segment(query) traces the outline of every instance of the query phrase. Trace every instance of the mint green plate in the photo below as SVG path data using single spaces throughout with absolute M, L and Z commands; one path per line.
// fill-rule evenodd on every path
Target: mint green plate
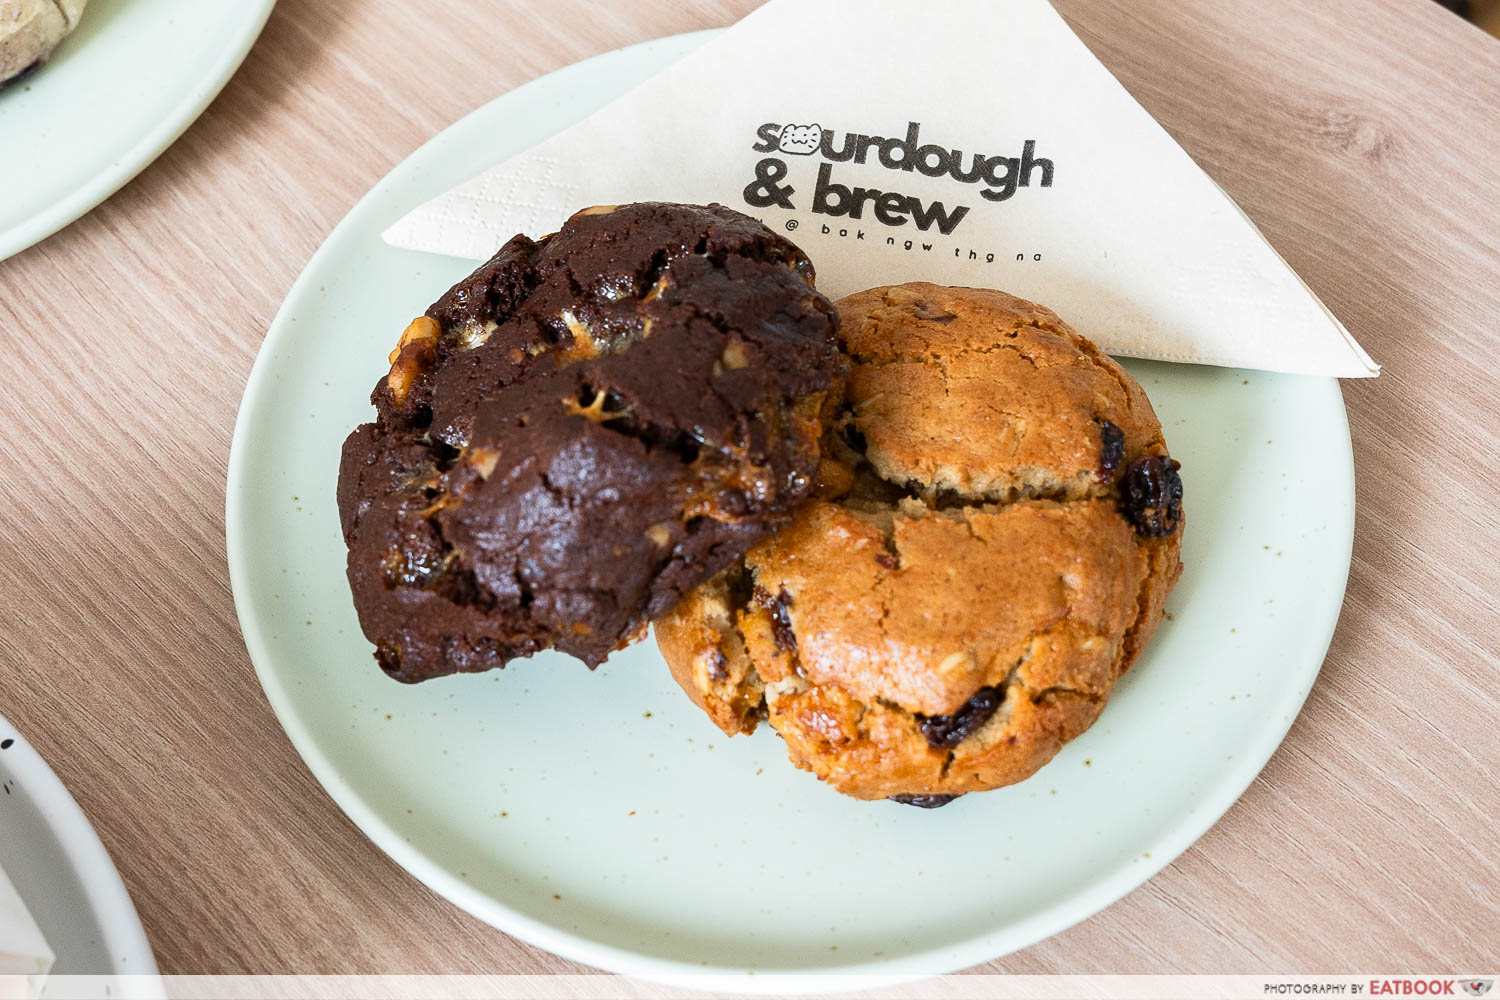
M 90 0 L 74 32 L 64 39 L 45 66 L 0 91 L 0 261 L 55 232 L 104 201 L 162 153 L 203 112 L 241 64 L 270 14 L 275 0 Z
M 401 866 L 460 907 L 525 940 L 580 962 L 653 979 L 756 971 L 737 988 L 776 990 L 807 981 L 764 978 L 764 973 L 868 973 L 913 976 L 957 970 L 1025 946 L 1098 912 L 1168 864 L 1229 809 L 1278 746 L 1314 681 L 1338 616 L 1352 548 L 1353 460 L 1340 390 L 1334 380 L 1144 362 L 1128 364 L 1150 394 L 1183 467 L 1188 517 L 1183 576 L 1156 641 L 1120 685 L 1100 722 L 1030 781 L 932 811 L 845 799 L 789 764 L 773 734 L 727 739 L 679 692 L 651 642 L 618 654 L 594 674 L 562 655 L 541 655 L 498 672 L 399 686 L 376 668 L 350 604 L 334 497 L 342 439 L 373 412 L 366 400 L 402 327 L 473 263 L 392 249 L 378 235 L 413 207 L 576 121 L 706 39 L 703 34 L 661 40 L 582 62 L 520 88 L 459 121 L 399 165 L 354 208 L 308 264 L 269 331 L 247 386 L 233 441 L 227 493 L 228 551 L 233 589 L 247 645 L 271 705 L 308 766 L 354 822 Z

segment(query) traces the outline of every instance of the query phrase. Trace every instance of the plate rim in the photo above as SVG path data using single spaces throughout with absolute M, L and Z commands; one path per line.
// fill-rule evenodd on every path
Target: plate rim
M 191 91 L 158 120 L 157 124 L 116 155 L 108 165 L 96 172 L 66 195 L 29 214 L 7 229 L 0 230 L 0 262 L 22 252 L 62 230 L 107 200 L 147 168 L 180 138 L 218 96 L 237 71 L 262 33 L 277 0 L 236 0 L 242 4 L 258 2 L 262 9 L 248 21 L 241 37 L 223 51 L 205 79 L 207 85 Z
M 1338 378 L 1282 374 L 1278 376 L 1320 382 L 1336 416 L 1343 445 L 1339 472 L 1347 487 L 1347 500 L 1330 519 L 1329 531 L 1341 540 L 1339 585 L 1327 595 L 1332 611 L 1303 684 L 1273 704 L 1272 714 L 1285 720 L 1265 726 L 1254 743 L 1236 751 L 1233 762 L 1206 793 L 1197 810 L 1151 844 L 1148 859 L 1122 868 L 1014 923 L 883 962 L 854 962 L 810 968 L 758 968 L 748 978 L 743 967 L 691 964 L 597 941 L 532 917 L 459 879 L 415 844 L 406 841 L 346 781 L 299 721 L 286 687 L 270 666 L 272 658 L 253 609 L 246 551 L 251 544 L 244 511 L 249 504 L 246 470 L 250 417 L 266 387 L 274 347 L 293 335 L 292 306 L 313 282 L 312 275 L 339 234 L 370 200 L 383 193 L 390 176 L 462 123 L 554 75 L 648 47 L 710 37 L 725 29 L 708 29 L 657 38 L 601 53 L 559 68 L 493 98 L 446 126 L 406 157 L 356 201 L 310 257 L 271 322 L 248 377 L 235 422 L 227 468 L 225 509 L 226 553 L 235 608 L 248 653 L 271 708 L 299 756 L 335 803 L 373 844 L 422 884 L 489 925 L 564 958 L 613 972 L 661 982 L 701 985 L 711 979 L 715 989 L 744 993 L 779 993 L 804 989 L 835 976 L 875 976 L 891 982 L 954 971 L 1000 958 L 1061 932 L 1097 914 L 1150 880 L 1201 838 L 1238 801 L 1284 741 L 1319 674 L 1340 619 L 1352 556 L 1355 524 L 1354 463 L 1347 415 Z
M 0 714 L 0 735 L 16 741 L 3 751 L 7 769 L 24 782 L 27 796 L 40 814 L 76 876 L 101 928 L 108 936 L 111 969 L 91 971 L 133 976 L 157 976 L 159 972 L 150 942 L 124 881 L 91 821 L 52 768 L 16 726 Z M 128 960 L 124 968 L 115 956 L 123 951 Z

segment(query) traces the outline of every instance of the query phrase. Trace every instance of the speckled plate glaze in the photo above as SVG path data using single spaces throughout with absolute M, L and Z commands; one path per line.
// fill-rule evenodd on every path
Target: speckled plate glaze
M 44 67 L 0 90 L 0 260 L 21 250 L 64 227 L 109 197 L 171 145 L 212 101 L 245 58 L 274 6 L 274 0 L 90 0 L 76 30 L 63 40 Z
M 806 988 L 807 980 L 767 978 L 766 973 L 937 974 L 1006 954 L 1088 917 L 1139 885 L 1197 839 L 1241 794 L 1280 743 L 1315 679 L 1338 615 L 1352 547 L 1353 457 L 1340 392 L 1334 380 L 1131 361 L 1160 414 L 1186 484 L 1186 570 L 1156 641 L 1118 688 L 1100 722 L 1030 781 L 932 811 L 845 799 L 789 765 L 773 734 L 727 739 L 678 691 L 652 643 L 633 646 L 591 675 L 574 660 L 546 654 L 497 672 L 402 686 L 382 675 L 361 635 L 346 587 L 334 487 L 342 438 L 373 412 L 366 399 L 401 328 L 473 263 L 389 248 L 378 234 L 414 206 L 577 120 L 705 39 L 698 35 L 660 40 L 571 66 L 496 100 L 441 133 L 380 182 L 341 223 L 306 267 L 269 332 L 246 389 L 229 463 L 227 515 L 230 574 L 246 642 L 270 702 L 309 767 L 356 824 L 412 874 L 466 910 L 527 941 L 581 962 L 653 979 L 736 972 L 744 990 Z
M 57 957 L 52 972 L 56 975 L 155 976 L 157 967 L 138 916 L 117 870 L 84 813 L 42 758 L 4 718 L 0 716 L 0 862 Z M 160 995 L 150 980 L 126 981 L 130 995 Z

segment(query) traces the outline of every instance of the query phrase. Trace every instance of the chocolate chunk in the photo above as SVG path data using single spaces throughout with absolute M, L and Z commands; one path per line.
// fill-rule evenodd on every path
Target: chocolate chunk
M 842 428 L 841 435 L 845 443 L 858 455 L 864 455 L 868 445 L 866 437 L 851 418 Z
M 899 794 L 888 797 L 890 801 L 925 809 L 935 809 L 946 805 L 955 800 L 960 795 L 934 794 Z
M 1109 482 L 1113 477 L 1116 470 L 1125 457 L 1125 436 L 1121 428 L 1107 420 L 1099 420 L 1101 443 L 1100 459 L 1098 469 L 1099 482 Z
M 772 632 L 777 649 L 783 652 L 796 652 L 797 644 L 795 632 L 790 621 L 788 610 L 793 602 L 791 597 L 783 587 L 774 598 L 762 588 L 756 586 L 754 593 L 754 599 L 759 606 L 770 613 L 772 620 Z
M 1170 457 L 1153 455 L 1141 457 L 1127 467 L 1121 483 L 1120 510 L 1132 523 L 1138 533 L 1150 537 L 1167 537 L 1177 529 L 1182 515 L 1183 486 L 1178 471 L 1180 463 Z
M 930 745 L 936 749 L 952 749 L 987 722 L 999 708 L 1005 697 L 1005 687 L 997 685 L 980 689 L 972 698 L 956 711 L 948 715 L 932 716 L 915 715 L 920 729 Z
M 410 325 L 373 395 L 377 416 L 345 441 L 338 495 L 356 611 L 387 672 L 404 682 L 490 667 L 554 647 L 596 665 L 695 586 L 778 528 L 811 489 L 819 460 L 823 397 L 840 384 L 846 366 L 835 345 L 837 314 L 811 286 L 811 267 L 800 250 L 754 220 L 726 208 L 647 203 L 581 211 L 556 234 L 536 241 L 518 235 Z
M 957 314 L 948 310 L 937 307 L 926 301 L 919 301 L 914 303 L 913 314 L 918 319 L 929 322 L 950 323 L 957 319 Z
M 720 681 L 728 679 L 729 675 L 727 658 L 721 649 L 715 648 L 710 651 L 708 666 L 709 675 L 713 680 Z

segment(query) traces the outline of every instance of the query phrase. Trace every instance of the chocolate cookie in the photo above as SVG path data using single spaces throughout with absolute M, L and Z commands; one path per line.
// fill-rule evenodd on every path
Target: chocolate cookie
M 751 732 L 763 717 L 783 736 L 792 762 L 858 799 L 886 798 L 930 808 L 960 795 L 1026 779 L 1095 721 L 1117 678 L 1135 661 L 1160 621 L 1166 597 L 1181 572 L 1181 483 L 1151 406 L 1134 378 L 1046 309 L 999 292 L 913 284 L 864 291 L 840 301 L 842 348 L 853 361 L 846 397 L 829 434 L 816 494 L 786 530 L 752 549 L 657 623 L 658 642 L 678 682 L 727 734 Z
M 725 207 L 644 203 L 586 209 L 541 241 L 518 236 L 408 326 L 372 396 L 378 418 L 353 432 L 344 445 L 338 496 L 355 606 L 382 668 L 402 682 L 489 668 L 552 646 L 593 665 L 645 632 L 646 622 L 789 520 L 790 511 L 811 489 L 829 390 L 840 384 L 845 365 L 834 341 L 838 313 L 813 287 L 813 269 L 802 252 L 758 223 Z

